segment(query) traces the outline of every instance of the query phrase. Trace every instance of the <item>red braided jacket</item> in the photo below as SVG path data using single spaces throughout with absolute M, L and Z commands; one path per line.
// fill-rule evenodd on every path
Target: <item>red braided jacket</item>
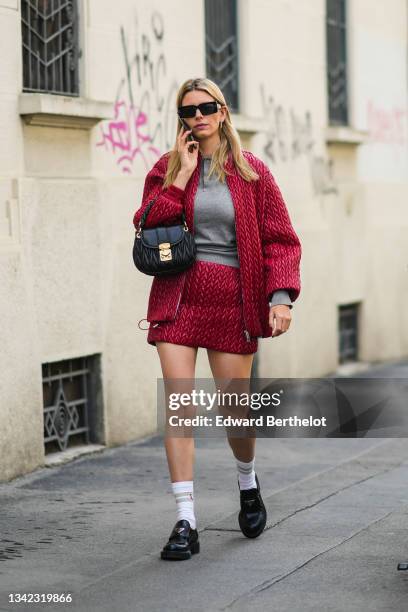
M 281 193 L 267 165 L 249 151 L 243 150 L 244 156 L 261 178 L 256 181 L 247 182 L 237 173 L 231 153 L 225 167 L 233 173 L 226 178 L 235 209 L 237 250 L 239 259 L 243 302 L 243 311 L 245 326 L 251 337 L 271 337 L 272 330 L 269 324 L 269 309 L 268 298 L 275 290 L 286 289 L 293 303 L 297 298 L 301 289 L 300 274 L 301 245 L 292 225 Z M 201 165 L 201 155 L 198 151 L 198 163 L 184 190 L 172 185 L 162 191 L 162 186 L 167 166 L 168 154 L 163 154 L 146 176 L 141 207 L 134 214 L 133 223 L 136 228 L 145 209 L 151 199 L 161 193 L 149 213 L 145 224 L 146 228 L 180 223 L 183 206 L 188 228 L 194 235 L 194 199 L 199 182 Z M 175 318 L 185 279 L 185 272 L 172 275 L 154 277 L 151 286 L 146 319 L 150 322 L 171 320 Z

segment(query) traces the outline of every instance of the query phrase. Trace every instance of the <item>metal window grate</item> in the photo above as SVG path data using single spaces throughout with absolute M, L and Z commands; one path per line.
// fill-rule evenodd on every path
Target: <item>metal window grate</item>
M 339 306 L 339 359 L 340 363 L 344 363 L 348 361 L 356 361 L 358 358 L 358 303 L 345 306 Z
M 23 70 L 23 91 L 44 92 L 74 96 L 79 95 L 78 70 L 78 19 L 77 0 L 21 0 L 21 7 Z
M 90 440 L 90 423 L 95 423 L 93 392 L 95 385 L 91 380 L 91 376 L 95 368 L 92 362 L 98 356 L 92 356 L 42 364 L 44 415 L 44 440 L 46 447 L 46 451 L 64 450 L 74 441 L 88 444 Z
M 239 108 L 238 91 L 238 55 L 237 32 L 237 17 L 236 0 L 205 0 L 206 59 L 206 68 L 207 76 L 217 84 L 223 92 L 231 111 L 237 112 Z
M 328 90 L 329 112 L 329 122 L 333 125 L 348 125 L 348 102 L 347 79 L 346 27 L 346 0 L 327 0 L 326 9 L 327 47 L 327 74 Z

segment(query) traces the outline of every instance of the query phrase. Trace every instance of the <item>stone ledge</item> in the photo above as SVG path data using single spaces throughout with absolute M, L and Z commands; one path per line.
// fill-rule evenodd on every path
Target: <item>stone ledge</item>
M 104 102 L 78 97 L 74 97 L 43 93 L 20 93 L 18 100 L 18 111 L 25 123 L 29 125 L 53 127 L 59 127 L 75 129 L 90 129 L 99 122 L 108 119 L 112 117 L 112 103 L 108 102 Z
M 358 130 L 348 126 L 330 126 L 325 129 L 325 139 L 327 144 L 340 144 L 356 146 L 368 142 L 369 138 L 369 131 Z
M 87 445 L 83 445 L 71 447 L 64 451 L 51 453 L 45 455 L 44 466 L 48 468 L 67 463 L 79 457 L 92 454 L 99 453 L 107 449 L 106 445 L 94 444 L 89 444 Z

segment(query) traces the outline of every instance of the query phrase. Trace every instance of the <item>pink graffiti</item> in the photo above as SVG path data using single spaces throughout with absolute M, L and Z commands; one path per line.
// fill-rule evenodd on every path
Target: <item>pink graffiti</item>
M 389 110 L 375 106 L 373 101 L 370 100 L 367 105 L 367 114 L 368 130 L 372 140 L 379 142 L 400 145 L 406 143 L 406 128 L 405 121 L 407 117 L 407 110 L 395 107 Z
M 145 112 L 139 110 L 134 106 L 122 100 L 118 100 L 114 106 L 114 118 L 101 123 L 101 139 L 95 146 L 104 146 L 106 150 L 110 150 L 114 155 L 118 155 L 117 164 L 121 167 L 122 172 L 130 174 L 132 170 L 132 165 L 137 157 L 141 157 L 145 165 L 146 169 L 149 169 L 154 161 L 160 157 L 161 153 L 159 149 L 152 145 L 153 138 L 148 132 L 148 118 Z

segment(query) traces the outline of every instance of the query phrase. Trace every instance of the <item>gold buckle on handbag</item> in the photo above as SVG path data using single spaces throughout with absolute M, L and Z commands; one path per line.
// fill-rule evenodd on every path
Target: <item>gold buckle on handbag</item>
M 159 243 L 160 255 L 160 261 L 168 261 L 172 260 L 171 248 L 169 242 Z

